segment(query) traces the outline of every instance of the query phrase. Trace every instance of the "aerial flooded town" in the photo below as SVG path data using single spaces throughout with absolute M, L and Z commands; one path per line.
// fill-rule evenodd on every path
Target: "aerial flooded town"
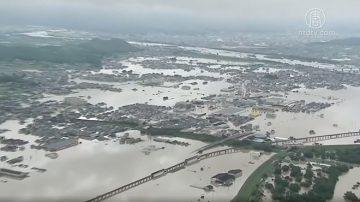
M 355 34 L 339 34 L 332 36 L 299 36 L 298 32 L 275 33 L 247 32 L 216 32 L 188 33 L 152 32 L 137 34 L 124 32 L 119 33 L 51 26 L 47 25 L 0 26 L 0 201 L 130 201 L 168 201 L 209 202 L 306 201 L 331 202 L 360 200 L 360 106 L 360 38 Z M 57 0 L 59 4 L 72 4 L 66 1 Z M 144 6 L 144 1 L 136 1 Z

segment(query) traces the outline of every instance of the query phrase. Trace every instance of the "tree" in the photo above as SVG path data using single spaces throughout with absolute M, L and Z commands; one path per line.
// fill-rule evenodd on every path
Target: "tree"
M 301 188 L 299 184 L 295 183 L 291 183 L 289 186 L 290 191 L 295 192 L 295 193 L 299 192 Z
M 281 176 L 277 175 L 275 177 L 274 184 L 275 182 L 275 187 L 278 187 L 276 186 L 281 185 L 283 187 L 287 187 L 289 184 L 290 183 L 286 180 L 281 178 Z
M 358 146 L 357 148 L 345 150 L 343 151 L 337 151 L 336 156 L 337 154 L 338 160 L 345 162 L 352 163 L 360 164 L 360 149 Z
M 305 175 L 304 173 L 304 178 L 309 179 L 307 180 L 311 180 L 313 178 L 314 174 L 311 168 L 309 166 L 306 170 Z
M 312 152 L 310 151 L 305 151 L 303 154 L 305 158 L 313 158 L 314 156 Z
M 300 157 L 294 153 L 290 153 L 289 156 L 292 161 L 299 161 L 300 159 Z
M 278 161 L 274 163 L 274 174 L 277 175 L 281 175 L 281 163 Z
M 305 181 L 300 183 L 301 186 L 307 188 L 308 188 L 312 185 L 312 181 L 307 180 Z
M 345 196 L 343 196 L 345 200 L 353 202 L 358 202 L 359 200 L 359 198 L 352 192 L 351 191 L 347 191 L 344 195 Z
M 288 172 L 290 169 L 291 168 L 287 165 L 283 165 L 282 168 L 283 173 L 284 172 Z
M 313 193 L 320 196 L 326 200 L 332 199 L 336 183 L 337 182 L 333 177 L 329 176 L 329 178 L 324 177 L 318 178 L 314 180 L 314 184 L 312 190 Z
M 329 157 L 331 160 L 335 160 L 336 158 L 336 153 L 335 152 L 331 152 L 329 155 Z
M 274 187 L 272 183 L 267 182 L 265 185 L 265 188 L 272 192 L 274 191 Z
M 296 176 L 295 179 L 296 182 L 301 182 L 302 180 L 302 176 L 300 175 L 298 176 Z
M 290 176 L 295 177 L 302 176 L 301 168 L 298 166 L 293 166 L 292 165 L 291 170 Z
M 318 171 L 317 173 L 317 177 L 322 177 L 323 173 L 322 175 L 322 172 Z
M 286 190 L 285 187 L 280 184 L 281 185 L 275 185 L 274 191 L 272 193 L 272 197 L 274 200 L 278 200 L 282 199 L 284 194 Z
M 284 199 L 280 200 L 280 202 L 308 202 L 310 201 L 306 200 L 306 196 L 304 195 L 300 195 L 297 193 L 290 193 L 292 192 L 288 193 Z
M 277 175 L 281 175 L 281 168 L 277 167 L 276 169 L 275 167 L 274 174 Z

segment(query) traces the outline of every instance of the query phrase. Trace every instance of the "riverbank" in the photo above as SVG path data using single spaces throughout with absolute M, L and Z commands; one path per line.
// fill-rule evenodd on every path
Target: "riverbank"
M 261 197 L 257 195 L 258 189 L 257 189 L 260 185 L 263 178 L 263 177 L 268 175 L 272 172 L 273 168 L 272 166 L 273 162 L 281 158 L 285 154 L 281 153 L 277 153 L 265 162 L 254 171 L 247 179 L 236 196 L 230 201 L 233 202 L 244 202 L 251 201 L 252 198 Z

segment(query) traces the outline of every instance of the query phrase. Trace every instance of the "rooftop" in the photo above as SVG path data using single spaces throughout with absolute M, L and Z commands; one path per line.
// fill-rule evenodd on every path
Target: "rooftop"
M 232 170 L 230 170 L 229 169 L 228 174 L 237 174 L 242 173 L 242 170 L 240 169 L 236 169 Z
M 218 174 L 212 177 L 212 179 L 216 179 L 216 180 L 221 182 L 225 182 L 229 180 L 235 180 L 235 177 L 234 176 L 227 173 L 221 173 L 219 174 Z

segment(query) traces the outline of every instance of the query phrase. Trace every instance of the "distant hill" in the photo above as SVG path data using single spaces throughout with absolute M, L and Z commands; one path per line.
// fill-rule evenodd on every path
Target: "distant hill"
M 17 59 L 21 60 L 38 61 L 58 63 L 74 64 L 79 63 L 86 63 L 95 65 L 99 65 L 104 58 L 124 53 L 127 53 L 139 50 L 133 46 L 125 41 L 120 39 L 112 39 L 108 40 L 98 39 L 93 39 L 85 42 L 70 44 L 66 44 L 63 46 L 34 46 L 18 45 L 0 44 L 0 61 L 13 61 Z
M 316 42 L 310 44 L 314 45 L 330 45 L 347 46 L 360 46 L 360 38 L 356 37 L 352 38 L 338 39 L 328 41 L 326 42 Z

